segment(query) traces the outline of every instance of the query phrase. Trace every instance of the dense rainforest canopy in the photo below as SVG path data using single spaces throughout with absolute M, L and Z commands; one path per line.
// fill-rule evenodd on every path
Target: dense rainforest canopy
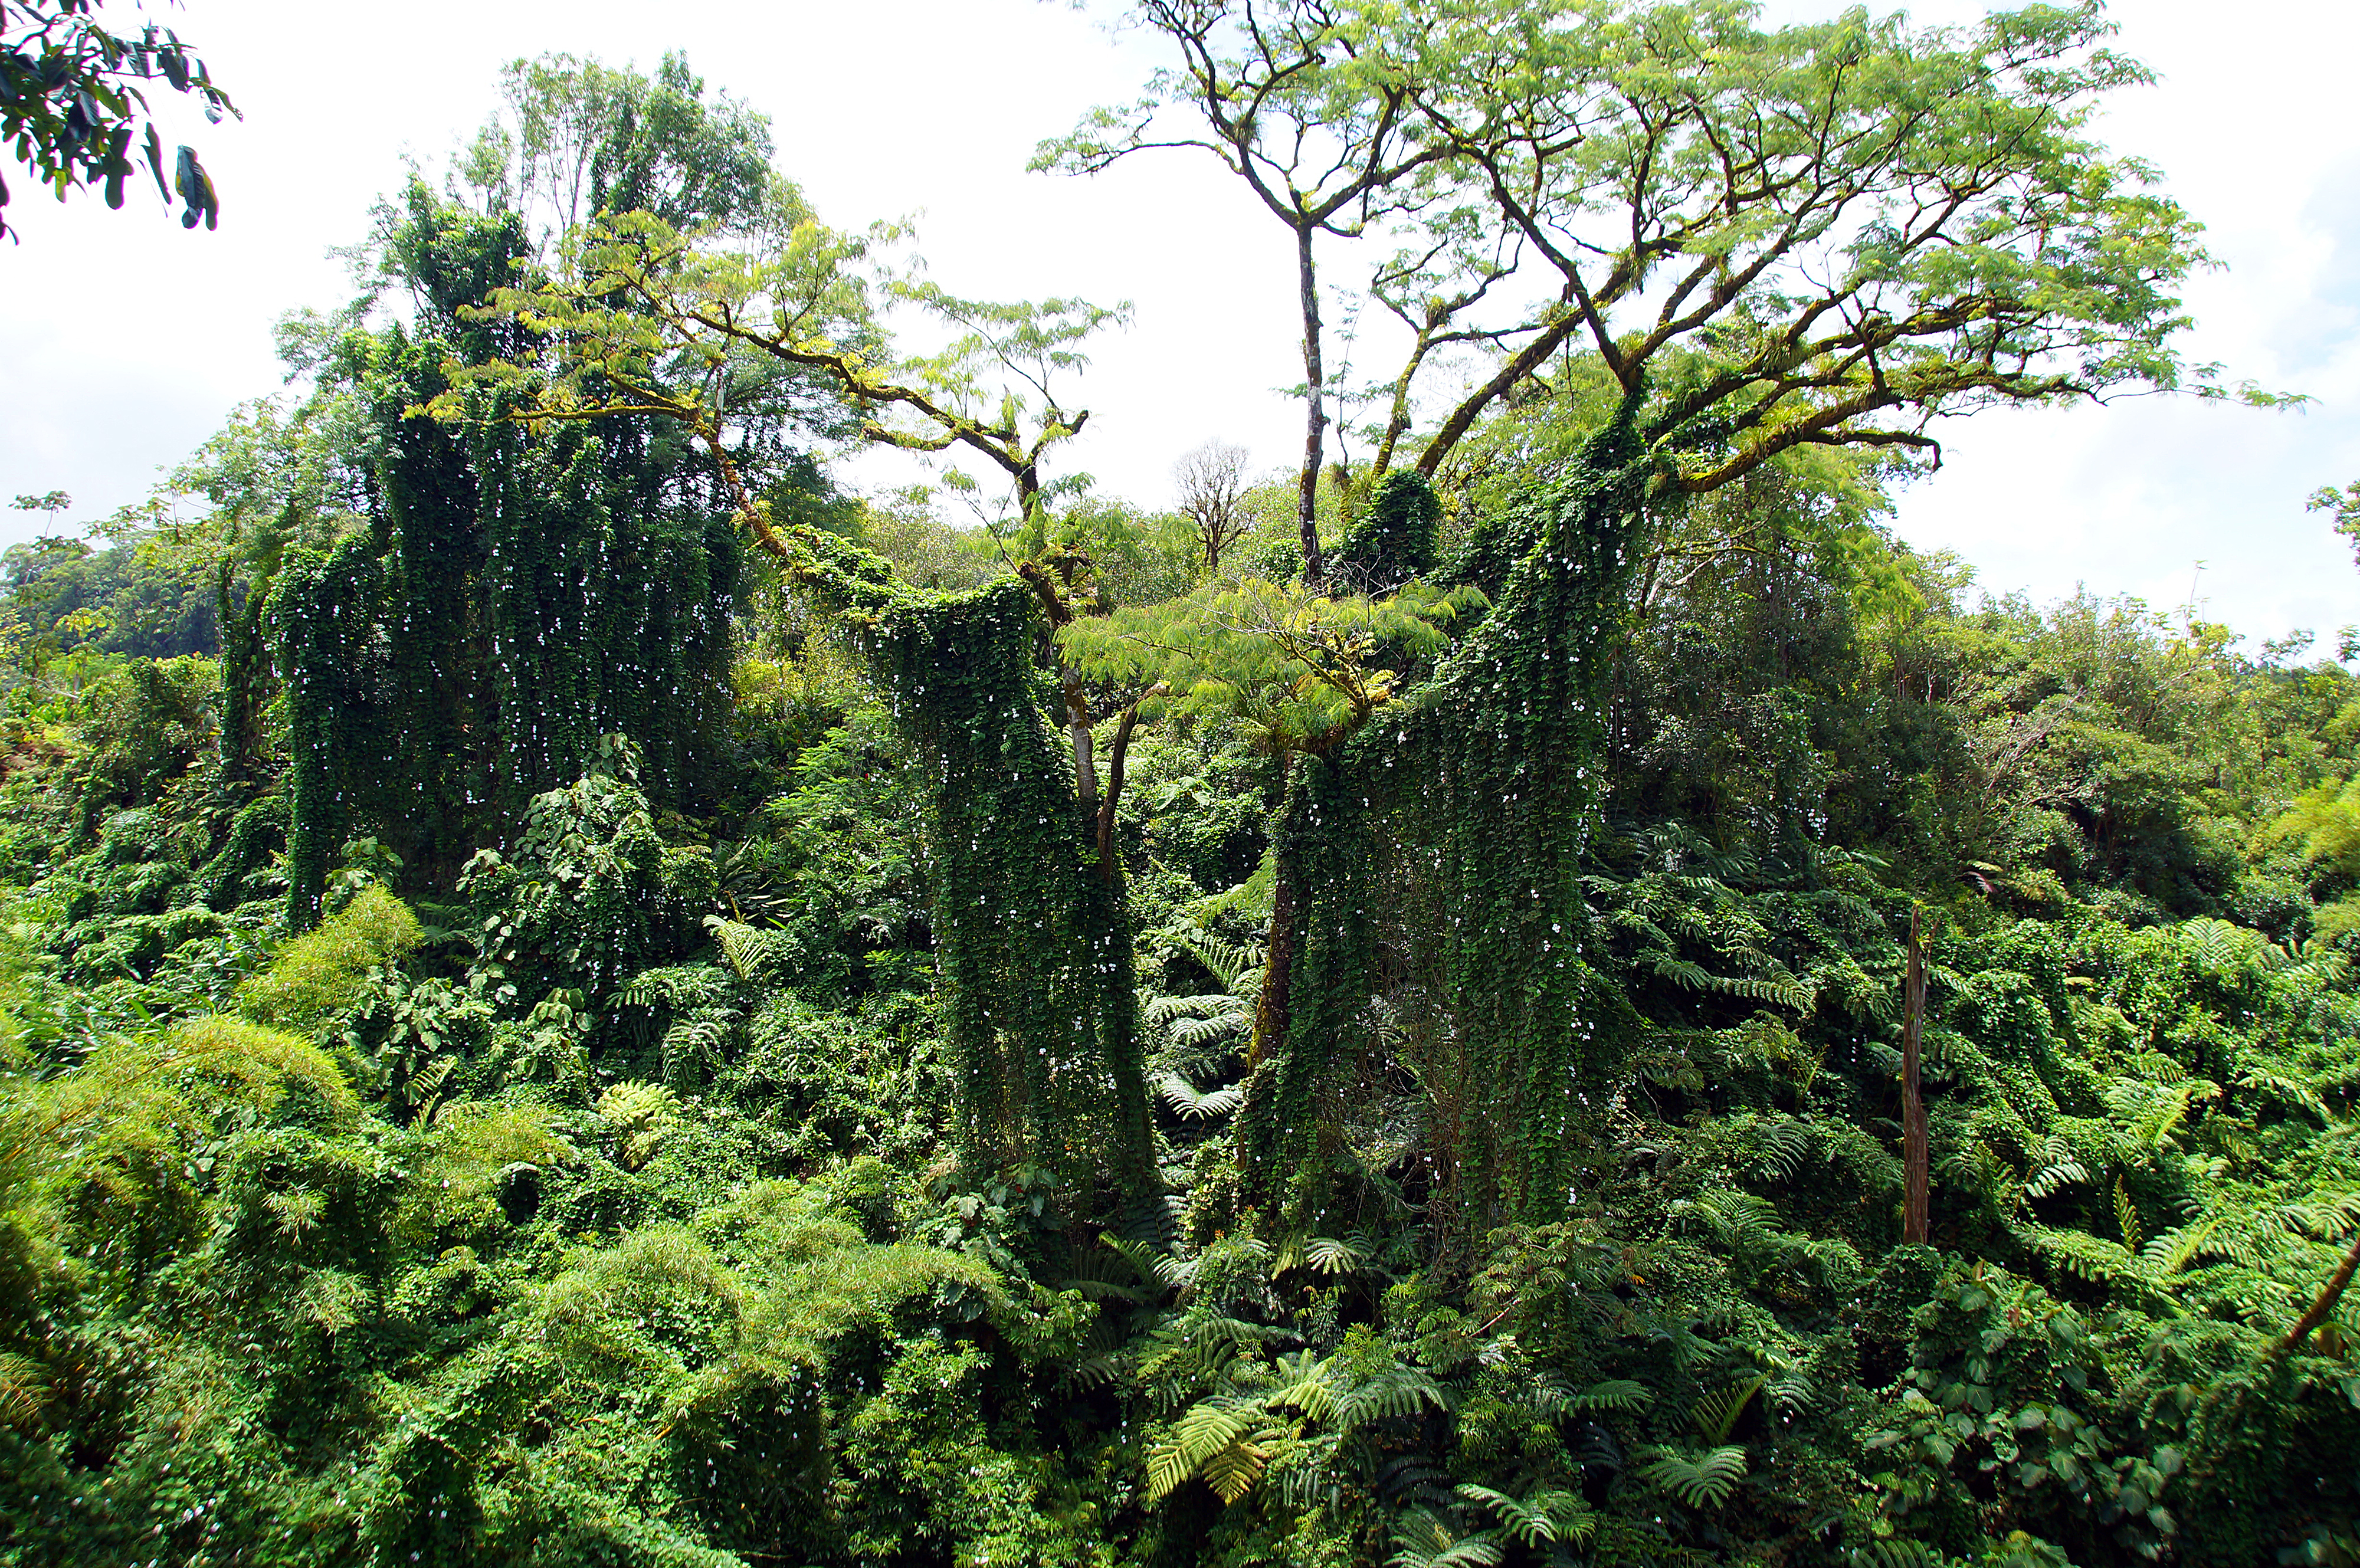
M 1845 1568 L 2360 1560 L 2360 683 L 2338 661 L 2126 600 L 1994 598 L 1883 527 L 1892 489 L 1932 466 L 1939 417 L 2141 390 L 2220 391 L 2174 350 L 2196 230 L 2141 167 L 2083 134 L 2101 93 L 2138 79 L 2093 8 L 2034 8 L 1948 33 L 1864 16 L 1772 30 L 1733 3 L 1142 4 L 1131 14 L 1172 61 L 1141 98 L 1041 148 L 1044 169 L 1210 152 L 1293 232 L 1305 324 L 1304 461 L 1260 485 L 1218 446 L 1188 454 L 1181 511 L 1142 511 L 1059 469 L 1089 339 L 1120 307 L 965 299 L 899 260 L 903 230 L 831 230 L 775 166 L 768 122 L 668 58 L 651 77 L 559 55 L 513 65 L 481 136 L 380 203 L 354 303 L 282 323 L 292 393 L 241 410 L 142 507 L 7 551 L 0 982 L 0 1563 L 1841 1563 Z M 1324 358 L 1338 239 L 1390 245 L 1365 296 L 1401 319 L 1407 358 L 1364 386 Z M 962 458 L 940 493 L 858 494 L 828 466 L 861 442 Z

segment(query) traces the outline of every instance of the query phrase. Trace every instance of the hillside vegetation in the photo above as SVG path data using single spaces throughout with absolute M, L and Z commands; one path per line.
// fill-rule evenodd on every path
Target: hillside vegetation
M 282 328 L 298 393 L 243 410 L 98 549 L 57 536 L 7 552 L 0 887 L 0 1564 L 1804 1564 L 1910 1568 L 2360 1562 L 2360 682 L 2339 660 L 2126 600 L 1997 598 L 1884 527 L 1932 413 L 2180 382 L 2169 286 L 2196 260 L 2180 213 L 2044 112 L 2130 79 L 2092 13 L 2027 12 L 1966 38 L 1852 19 L 1763 34 L 1736 8 L 1600 6 L 1528 45 L 1514 82 L 1367 6 L 1338 12 L 1400 75 L 1285 75 L 1260 89 L 1347 141 L 1423 125 L 1394 154 L 1524 212 L 1531 243 L 1626 197 L 1657 225 L 1574 308 L 1499 330 L 1497 394 L 1391 404 L 1390 462 L 1322 463 L 1315 320 L 1311 466 L 1162 514 L 1093 494 L 1046 462 L 1085 418 L 1048 391 L 1110 311 L 963 300 L 877 261 L 892 236 L 826 230 L 770 164 L 767 123 L 668 60 L 652 79 L 554 56 L 510 71 L 505 108 L 442 189 L 421 178 L 380 208 L 360 304 Z M 1644 194 L 1468 105 L 1581 91 L 1687 158 L 1766 102 L 1819 103 L 1850 162 L 1757 116 L 1749 174 L 1697 156 Z M 825 460 L 852 440 L 961 451 L 1009 483 L 982 528 L 946 520 L 975 483 L 881 496 L 839 489 Z M 1854 264 L 1833 314 L 1772 278 L 1826 237 Z M 1638 274 L 1694 265 L 1701 317 L 1651 339 L 1615 310 L 1677 321 Z M 1809 165 L 1902 226 L 1851 228 L 1778 169 Z M 1127 153 L 1110 119 L 1043 152 L 1084 172 Z M 967 334 L 931 356 L 895 347 L 894 310 Z

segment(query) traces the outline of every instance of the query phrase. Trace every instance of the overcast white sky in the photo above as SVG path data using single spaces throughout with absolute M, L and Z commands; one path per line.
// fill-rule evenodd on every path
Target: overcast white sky
M 183 233 L 150 197 L 114 214 L 87 196 L 57 206 L 10 170 L 22 243 L 0 252 L 0 495 L 68 489 L 83 521 L 138 497 L 241 401 L 277 388 L 268 327 L 289 307 L 335 305 L 348 290 L 327 249 L 360 237 L 373 200 L 399 185 L 406 153 L 433 162 L 464 139 L 492 107 L 498 68 L 512 58 L 558 49 L 644 66 L 680 48 L 702 75 L 772 116 L 780 164 L 837 225 L 922 212 L 922 249 L 940 282 L 971 297 L 1080 296 L 1136 302 L 1137 324 L 1100 343 L 1084 397 L 1094 420 L 1071 457 L 1112 493 L 1164 505 L 1172 459 L 1211 435 L 1240 442 L 1271 469 L 1299 449 L 1299 415 L 1273 390 L 1300 378 L 1287 236 L 1206 158 L 1165 153 L 1082 182 L 1022 172 L 1031 149 L 1092 103 L 1127 98 L 1155 61 L 1144 39 L 1111 38 L 1062 5 L 1033 0 L 710 0 L 696 7 L 541 0 L 355 6 L 277 0 L 190 0 L 169 16 L 246 111 L 245 122 L 213 128 L 172 104 L 222 191 L 222 229 Z M 2360 149 L 2347 96 L 2360 11 L 2328 0 L 2256 0 L 2237 9 L 2172 0 L 2116 0 L 2120 47 L 2161 72 L 2162 85 L 2124 96 L 2102 134 L 2158 164 L 2226 267 L 2191 287 L 2191 354 L 2273 388 L 2311 394 L 2307 412 L 2271 414 L 2158 398 L 2073 411 L 1983 416 L 1945 429 L 1947 467 L 1904 495 L 1897 529 L 1915 544 L 1951 548 L 1977 565 L 1985 586 L 2053 599 L 2080 584 L 2177 609 L 2195 584 L 2205 612 L 2258 637 L 2360 622 L 2360 572 L 2304 495 L 2360 476 Z M 1945 0 L 1909 8 L 1923 21 L 1967 20 L 1983 7 Z M 0 511 L 0 543 L 35 531 L 28 513 Z M 1833 5 L 1776 0 L 1774 20 L 1822 15 Z M 122 28 L 133 5 L 113 0 L 104 14 Z

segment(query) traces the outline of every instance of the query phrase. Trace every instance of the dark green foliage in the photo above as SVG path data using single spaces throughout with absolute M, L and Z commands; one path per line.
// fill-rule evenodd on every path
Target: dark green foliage
M 1442 509 L 1428 477 L 1415 470 L 1394 470 L 1380 479 L 1368 498 L 1364 509 L 1336 550 L 1332 565 L 1339 582 L 1349 582 L 1369 592 L 1387 592 L 1412 579 L 1431 575 L 1438 563 L 1438 528 Z
M 805 529 L 799 540 L 816 558 L 806 572 L 815 589 L 861 614 L 858 637 L 901 732 L 914 747 L 924 800 L 945 1044 L 959 1083 L 960 1145 L 978 1172 L 1026 1161 L 1073 1183 L 1106 1166 L 1119 1189 L 1137 1194 L 1153 1181 L 1128 921 L 1116 867 L 1097 864 L 1095 814 L 1078 800 L 1070 766 L 1046 713 L 1054 689 L 1034 665 L 1039 604 L 1030 585 L 1011 578 L 959 594 L 924 594 L 890 586 L 881 560 Z
M 705 944 L 701 920 L 716 905 L 719 890 L 709 852 L 668 846 L 658 837 L 639 780 L 637 754 L 628 741 L 610 736 L 598 765 L 572 786 L 536 796 L 526 810 L 510 855 L 481 850 L 462 874 L 459 891 L 481 912 L 483 951 L 509 982 L 535 997 L 568 986 L 603 996 L 636 970 L 672 962 Z
M 1608 1061 L 1578 877 L 1600 795 L 1607 662 L 1618 642 L 1644 481 L 1627 404 L 1620 419 L 1594 437 L 1570 475 L 1512 506 L 1494 530 L 1514 561 L 1488 615 L 1416 696 L 1361 731 L 1336 765 L 1317 761 L 1297 773 L 1276 844 L 1300 871 L 1301 987 L 1290 994 L 1288 1036 L 1268 1073 L 1273 1091 L 1258 1124 L 1274 1129 L 1315 1121 L 1314 1094 L 1338 1092 L 1361 1031 L 1381 903 L 1404 917 L 1404 964 L 1448 1049 L 1420 1071 L 1432 1109 L 1426 1156 L 1463 1234 L 1479 1234 L 1509 1216 L 1551 1212 L 1562 1200 L 1561 1168 L 1577 1097 Z M 1371 841 L 1366 810 L 1381 812 L 1385 832 Z
M 273 842 L 285 843 L 288 822 L 288 801 L 284 795 L 270 795 L 256 800 L 238 811 L 219 851 L 199 870 L 200 895 L 209 906 L 221 910 L 241 901 L 246 878 L 268 865 Z
M 799 996 L 846 1003 L 881 991 L 924 990 L 930 983 L 931 910 L 923 872 L 924 820 L 914 761 L 885 713 L 863 709 L 796 756 L 792 775 L 796 787 L 755 812 L 751 832 L 724 863 L 724 900 L 738 921 L 762 923 L 759 953 L 748 957 L 779 978 L 792 977 Z
M 398 325 L 347 343 L 344 373 L 364 391 L 377 430 L 381 514 L 325 554 L 294 555 L 269 598 L 288 698 L 292 789 L 291 896 L 298 922 L 314 918 L 327 847 L 364 830 L 393 845 L 418 886 L 446 890 L 475 849 L 500 843 L 528 800 L 577 775 L 601 735 L 624 734 L 641 748 L 645 786 L 661 808 L 693 805 L 712 788 L 728 703 L 729 607 L 737 593 L 739 545 L 682 471 L 685 454 L 643 430 L 530 435 L 485 407 L 483 421 L 453 427 L 407 414 L 446 387 L 444 363 L 516 352 L 514 325 L 469 321 L 463 314 L 527 256 L 519 219 L 478 216 L 440 201 L 418 184 L 387 241 L 388 266 L 418 293 L 425 311 L 413 332 Z

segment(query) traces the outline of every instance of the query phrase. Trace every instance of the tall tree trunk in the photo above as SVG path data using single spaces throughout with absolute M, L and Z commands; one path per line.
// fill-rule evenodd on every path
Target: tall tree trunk
M 2282 1338 L 2273 1344 L 2265 1359 L 2268 1361 L 2282 1359 L 2302 1345 L 2311 1334 L 2327 1321 L 2360 1267 L 2360 1235 L 2356 1235 L 2343 1259 L 2316 1295 L 2311 1305 Z
M 245 606 L 234 604 L 232 564 L 225 559 L 217 569 L 216 621 L 222 657 L 219 751 L 223 781 L 233 786 L 246 782 L 257 769 L 255 685 L 259 674 L 259 615 L 265 588 L 259 581 L 250 586 Z
M 1305 452 L 1298 494 L 1298 520 L 1305 561 L 1306 584 L 1316 591 L 1325 579 L 1317 528 L 1317 491 L 1322 460 L 1325 422 L 1322 336 L 1313 253 L 1314 227 L 1306 223 L 1297 227 L 1298 276 L 1304 330 L 1303 348 L 1306 375 L 1306 419 Z
M 1919 910 L 1913 906 L 1905 980 L 1903 1149 L 1905 1171 L 1904 1244 L 1926 1244 L 1929 1223 L 1929 1142 L 1925 1111 L 1920 1090 L 1920 1054 L 1925 990 L 1925 940 Z

